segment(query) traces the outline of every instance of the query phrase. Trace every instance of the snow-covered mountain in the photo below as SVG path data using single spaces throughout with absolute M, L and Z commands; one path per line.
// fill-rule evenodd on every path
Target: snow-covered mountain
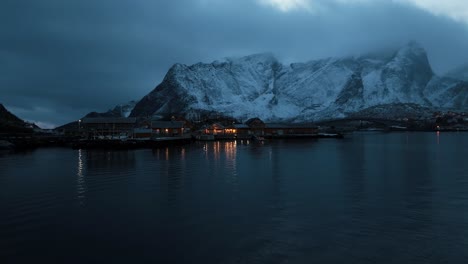
M 283 65 L 271 54 L 257 54 L 240 58 L 230 58 L 208 64 L 200 63 L 191 66 L 176 64 L 169 70 L 161 84 L 140 100 L 132 112 L 130 116 L 141 116 L 204 113 L 214 112 L 237 118 L 259 117 L 267 121 L 277 121 L 284 120 L 301 121 L 343 117 L 373 106 L 410 103 L 433 108 L 443 107 L 461 109 L 468 109 L 468 83 L 450 78 L 436 76 L 431 69 L 425 50 L 418 43 L 410 43 L 390 55 L 386 54 L 344 58 L 332 58 L 288 65 Z
M 449 77 L 465 81 L 468 81 L 468 63 L 463 65 L 462 65 L 450 71 L 445 75 L 448 77 Z
M 136 101 L 132 100 L 132 101 L 122 104 L 120 104 L 109 110 L 105 112 L 100 113 L 96 112 L 92 112 L 88 113 L 85 117 L 128 117 L 136 105 L 137 103 Z

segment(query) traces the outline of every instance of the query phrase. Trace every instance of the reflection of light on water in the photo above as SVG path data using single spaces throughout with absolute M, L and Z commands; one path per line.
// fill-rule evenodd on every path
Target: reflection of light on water
M 229 141 L 223 142 L 217 141 L 215 142 L 203 143 L 202 147 L 205 158 L 210 161 L 215 161 L 216 167 L 219 168 L 223 168 L 225 180 L 230 184 L 234 185 L 238 185 L 237 172 L 237 151 L 238 141 Z
M 220 155 L 220 142 L 218 141 L 214 143 L 213 146 L 214 159 L 217 160 L 219 159 Z
M 229 160 L 234 160 L 234 162 L 236 158 L 237 142 L 235 141 L 231 142 L 226 142 L 225 145 L 225 150 L 226 158 L 229 162 Z
M 181 159 L 184 160 L 185 160 L 185 148 L 182 148 L 181 151 Z
M 81 149 L 78 150 L 78 151 L 77 178 L 77 198 L 80 204 L 80 205 L 84 205 L 85 194 L 86 192 L 86 188 L 84 176 L 84 169 L 83 154 Z
M 83 170 L 83 166 L 82 151 L 80 148 L 78 151 L 78 175 L 81 175 L 82 177 Z
M 206 161 L 207 160 L 209 159 L 208 156 L 208 145 L 206 142 L 203 146 L 203 150 Z
M 226 173 L 225 178 L 226 176 L 226 181 L 233 186 L 234 186 L 234 190 L 238 191 L 238 187 L 239 183 L 238 184 L 237 163 L 237 144 L 236 140 L 231 142 L 225 142 L 224 147 L 225 158 L 226 166 L 229 170 Z
M 158 160 L 161 158 L 160 151 L 160 149 L 155 149 L 157 150 L 153 150 L 153 154 L 154 152 Z
M 437 144 L 440 144 L 440 131 L 438 131 L 436 132 L 437 138 Z

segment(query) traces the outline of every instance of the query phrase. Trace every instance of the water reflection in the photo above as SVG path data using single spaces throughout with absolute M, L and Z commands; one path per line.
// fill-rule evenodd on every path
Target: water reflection
M 107 151 L 91 150 L 87 150 L 86 153 L 86 164 L 88 171 L 90 174 L 101 170 L 105 170 L 112 167 L 116 171 L 120 169 L 126 171 L 134 169 L 136 165 L 135 151 Z
M 170 207 L 180 207 L 181 195 L 186 181 L 190 174 L 187 168 L 186 157 L 186 147 L 176 148 L 167 147 L 162 149 L 152 149 L 153 156 L 159 161 L 158 165 L 157 176 L 159 178 L 160 190 L 161 194 L 165 199 Z
M 234 141 L 230 142 L 225 142 L 224 145 L 225 165 L 226 169 L 225 178 L 227 183 L 234 187 L 234 190 L 237 194 L 239 190 L 238 188 L 239 186 L 238 172 L 237 169 L 237 141 Z
M 364 138 L 355 137 L 353 144 L 341 144 L 337 146 L 337 166 L 342 184 L 342 199 L 344 206 L 338 214 L 340 218 L 337 222 L 345 223 L 345 226 L 339 228 L 336 233 L 336 236 L 331 239 L 326 237 L 325 238 L 330 247 L 333 247 L 333 240 L 337 241 L 336 247 L 343 252 L 339 254 L 349 254 L 358 248 L 363 247 L 370 247 L 371 245 L 361 244 L 367 242 L 363 238 L 371 234 L 373 225 L 375 220 L 373 217 L 372 205 L 376 197 L 370 197 L 371 193 L 367 184 L 370 184 L 365 179 L 373 179 L 373 173 L 380 173 L 382 170 L 374 171 L 367 167 L 369 163 L 367 155 L 366 143 Z
M 277 223 L 275 223 L 279 225 L 285 220 L 284 216 L 286 207 L 284 203 L 284 184 L 283 179 L 284 171 L 282 171 L 280 152 L 272 147 L 269 147 L 268 153 L 271 172 L 271 178 L 272 182 L 271 189 L 271 196 L 272 198 L 271 205 L 274 215 L 273 219 L 276 219 Z
M 63 260 L 73 256 L 72 262 L 87 263 L 96 256 L 115 262 L 129 263 L 137 259 L 146 263 L 363 263 L 465 263 L 468 258 L 468 181 L 466 164 L 468 137 L 464 134 L 440 132 L 438 142 L 436 133 L 394 133 L 354 136 L 344 140 L 294 141 L 289 142 L 277 141 L 258 145 L 252 142 L 200 142 L 181 148 L 116 152 L 57 149 L 41 149 L 26 156 L 13 155 L 0 158 L 0 243 L 0 260 L 7 254 L 18 263 L 42 262 L 50 258 L 50 248 L 58 249 L 53 253 Z M 89 253 L 76 255 L 76 248 Z M 81 209 L 77 201 L 87 207 Z
M 344 181 L 344 192 L 345 198 L 350 202 L 352 219 L 360 218 L 363 214 L 364 210 L 362 205 L 367 195 L 366 190 L 366 173 L 369 173 L 366 167 L 367 163 L 366 154 L 366 145 L 364 139 L 359 139 L 352 145 L 339 145 L 339 162 L 338 162 Z M 353 155 L 349 155 L 349 153 L 353 153 Z
M 85 155 L 83 150 L 79 148 L 78 152 L 77 173 L 77 180 L 76 184 L 77 194 L 77 199 L 80 205 L 84 205 L 85 203 L 86 186 L 85 177 L 85 171 L 84 173 L 85 168 L 84 161 L 87 157 L 82 157 Z
M 412 261 L 419 259 L 428 259 L 432 252 L 437 251 L 436 233 L 435 229 L 437 225 L 434 221 L 434 217 L 437 213 L 434 201 L 435 190 L 434 185 L 434 171 L 436 171 L 435 152 L 436 149 L 432 140 L 434 133 L 418 135 L 411 134 L 409 144 L 399 149 L 396 162 L 401 163 L 401 174 L 397 176 L 400 180 L 399 186 L 401 203 L 396 204 L 395 216 L 399 217 L 395 219 L 391 227 L 399 232 L 392 236 L 396 239 L 408 241 L 408 251 L 413 252 Z M 422 249 L 418 246 L 428 241 L 435 241 Z M 439 133 L 437 133 L 437 144 L 440 144 L 439 137 Z M 393 201 L 397 200 L 394 196 Z

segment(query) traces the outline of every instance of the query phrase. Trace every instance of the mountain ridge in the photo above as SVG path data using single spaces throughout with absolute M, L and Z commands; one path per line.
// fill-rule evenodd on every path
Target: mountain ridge
M 448 77 L 460 80 L 467 81 L 468 83 L 468 63 L 465 63 L 451 70 L 444 75 L 447 77 Z
M 438 76 L 432 71 L 425 49 L 414 41 L 396 50 L 392 55 L 365 55 L 357 57 L 330 58 L 286 65 L 282 64 L 270 53 L 261 53 L 238 58 L 228 58 L 210 63 L 199 63 L 191 65 L 175 64 L 171 67 L 161 83 L 138 102 L 130 115 L 136 117 L 142 116 L 183 114 L 189 117 L 209 113 L 217 113 L 240 119 L 251 117 L 259 117 L 268 121 L 309 121 L 330 118 L 340 118 L 373 106 L 412 103 L 431 108 L 449 108 L 464 109 L 468 108 L 468 83 L 443 76 Z
M 0 102 L 0 131 L 1 133 L 22 132 L 32 132 L 32 128 L 37 128 L 37 126 L 33 124 L 29 124 L 12 113 L 2 104 Z
M 83 118 L 90 117 L 90 118 L 105 117 L 128 117 L 135 106 L 137 102 L 133 100 L 126 103 L 117 105 L 112 109 L 107 110 L 109 111 L 103 112 L 91 112 L 85 115 Z

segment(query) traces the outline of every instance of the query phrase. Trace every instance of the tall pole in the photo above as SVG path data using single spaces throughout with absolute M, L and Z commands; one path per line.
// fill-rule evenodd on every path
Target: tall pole
M 83 120 L 79 119 L 78 122 L 78 133 L 81 138 L 81 121 Z

